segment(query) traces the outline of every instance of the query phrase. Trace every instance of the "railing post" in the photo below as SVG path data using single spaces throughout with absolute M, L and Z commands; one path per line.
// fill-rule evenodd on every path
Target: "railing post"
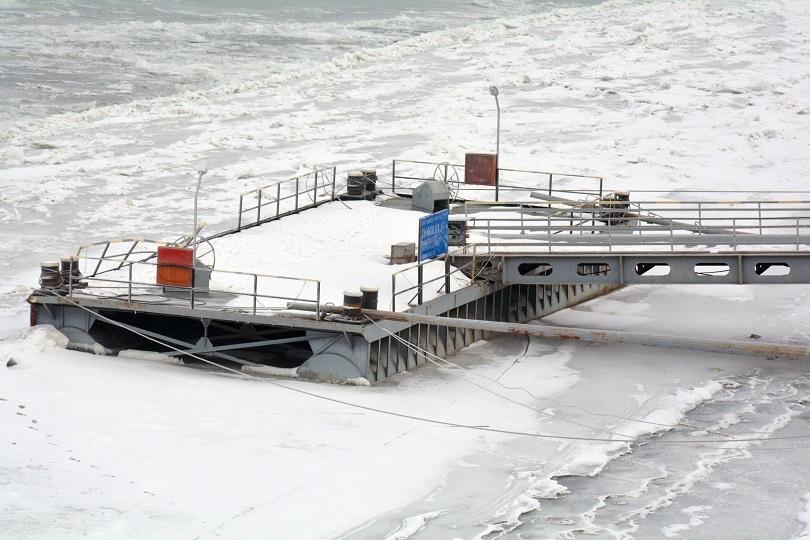
M 673 224 L 673 220 L 671 217 L 669 221 L 670 227 L 670 238 L 671 252 L 674 252 L 674 235 Z
M 243 195 L 240 195 L 239 200 L 239 211 L 238 218 L 237 231 L 241 231 L 242 218 L 243 206 Z
M 521 234 L 525 234 L 524 223 L 524 215 L 523 211 L 522 202 L 519 206 L 520 218 Z
M 444 182 L 447 183 L 448 179 L 448 165 L 446 162 L 444 165 Z
M 603 196 L 603 179 L 601 176 L 599 179 L 599 198 L 601 199 Z
M 128 303 L 132 304 L 132 269 L 133 265 L 131 262 L 128 266 Z
M 732 243 L 733 251 L 737 251 L 736 236 L 736 218 L 732 218 Z
M 392 177 L 391 181 L 392 189 L 392 194 L 396 193 L 395 192 L 396 169 L 396 168 L 396 159 L 392 160 Z
M 254 273 L 253 278 L 253 315 L 255 316 L 257 313 L 257 293 L 258 275 Z
M 317 199 L 318 179 L 318 172 L 317 170 L 315 171 L 314 182 L 314 183 L 313 206 L 317 206 Z
M 331 189 L 332 187 L 331 193 L 331 197 L 333 201 L 335 199 L 336 183 L 336 167 L 332 167 L 332 184 Z
M 697 202 L 698 210 L 698 218 L 699 230 L 701 234 L 703 233 L 702 216 L 702 205 L 700 201 Z
M 262 189 L 259 189 L 258 192 L 257 214 L 257 223 L 261 221 L 261 215 L 262 195 Z
M 551 195 L 552 193 L 552 177 L 553 173 L 549 173 L 548 176 L 548 194 Z M 550 207 L 550 202 L 549 205 Z
M 320 308 L 321 304 L 321 285 L 320 281 L 316 281 L 316 316 L 319 321 L 321 318 Z
M 445 294 L 450 294 L 450 262 L 449 253 L 445 255 L 445 262 L 444 266 L 445 270 Z
M 472 247 L 472 261 L 471 278 L 471 282 L 475 282 L 474 281 L 476 277 L 476 265 L 477 259 L 476 261 L 477 251 L 477 244 L 473 244 Z
M 796 216 L 796 250 L 799 251 L 799 247 L 800 227 L 800 217 Z
M 299 195 L 300 179 L 296 177 L 295 182 L 295 209 L 296 213 L 298 211 L 299 199 Z
M 418 292 L 417 297 L 418 305 L 421 305 L 423 302 L 423 266 L 421 260 L 417 266 L 417 270 Z
M 276 202 L 276 216 L 277 218 L 280 214 L 280 206 L 281 192 L 280 194 L 281 188 L 280 189 L 281 184 L 280 182 L 275 185 L 277 185 Z
M 763 234 L 762 225 L 762 213 L 761 202 L 757 203 L 758 210 L 758 214 L 759 232 L 761 236 Z
M 392 283 L 391 281 L 392 286 L 391 311 L 394 312 L 396 311 L 396 273 L 394 273 L 391 277 Z

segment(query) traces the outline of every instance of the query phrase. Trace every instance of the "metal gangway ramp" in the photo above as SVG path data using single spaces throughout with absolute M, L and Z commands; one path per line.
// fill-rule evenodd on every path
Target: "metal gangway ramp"
M 459 207 L 456 216 L 466 223 L 468 244 L 453 256 L 455 267 L 468 267 L 473 274 L 481 274 L 505 284 L 718 284 L 785 284 L 810 283 L 810 197 L 772 199 L 765 193 L 750 193 L 746 200 L 703 198 L 704 193 L 690 192 L 688 200 L 653 198 L 646 193 L 634 194 L 633 201 L 624 193 L 574 198 L 532 192 L 532 200 L 506 206 L 483 203 L 468 203 Z

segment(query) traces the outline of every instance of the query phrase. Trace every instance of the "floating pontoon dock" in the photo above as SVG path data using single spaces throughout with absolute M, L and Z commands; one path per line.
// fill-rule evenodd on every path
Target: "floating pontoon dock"
M 373 320 L 342 310 L 344 290 L 362 286 L 379 289 L 378 309 L 458 320 L 526 323 L 631 283 L 705 283 L 764 284 L 810 283 L 810 192 L 750 193 L 684 192 L 679 194 L 613 190 L 599 177 L 500 168 L 498 202 L 492 186 L 466 185 L 463 165 L 395 160 L 388 183 L 348 197 L 335 167 L 276 182 L 238 197 L 233 226 L 197 241 L 198 260 L 191 286 L 159 284 L 161 247 L 181 248 L 191 241 L 189 237 L 170 244 L 137 239 L 102 242 L 81 248 L 57 281 L 46 282 L 29 297 L 32 324 L 52 324 L 67 334 L 73 347 L 114 354 L 121 350 L 147 348 L 184 359 L 191 353 L 242 366 L 244 370 L 275 372 L 272 368 L 297 368 L 297 376 L 336 381 L 364 378 L 373 383 L 422 364 L 430 354 L 443 357 L 493 333 L 485 327 L 395 320 Z M 449 252 L 439 258 L 393 266 L 385 258 L 392 244 L 416 240 L 419 218 L 426 214 L 412 208 L 409 197 L 424 180 L 443 183 L 456 231 Z

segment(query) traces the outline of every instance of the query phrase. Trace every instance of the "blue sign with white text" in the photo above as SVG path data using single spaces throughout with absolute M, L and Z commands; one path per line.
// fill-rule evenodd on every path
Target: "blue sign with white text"
M 448 253 L 448 230 L 449 210 L 442 210 L 421 218 L 419 222 L 419 261 L 435 258 Z

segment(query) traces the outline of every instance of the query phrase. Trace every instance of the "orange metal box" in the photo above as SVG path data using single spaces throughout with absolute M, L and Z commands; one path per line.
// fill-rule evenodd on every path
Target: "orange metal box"
M 193 252 L 192 248 L 162 246 L 158 246 L 157 255 L 157 272 L 156 283 L 159 285 L 181 287 L 192 287 L 193 279 L 192 269 L 193 265 Z

